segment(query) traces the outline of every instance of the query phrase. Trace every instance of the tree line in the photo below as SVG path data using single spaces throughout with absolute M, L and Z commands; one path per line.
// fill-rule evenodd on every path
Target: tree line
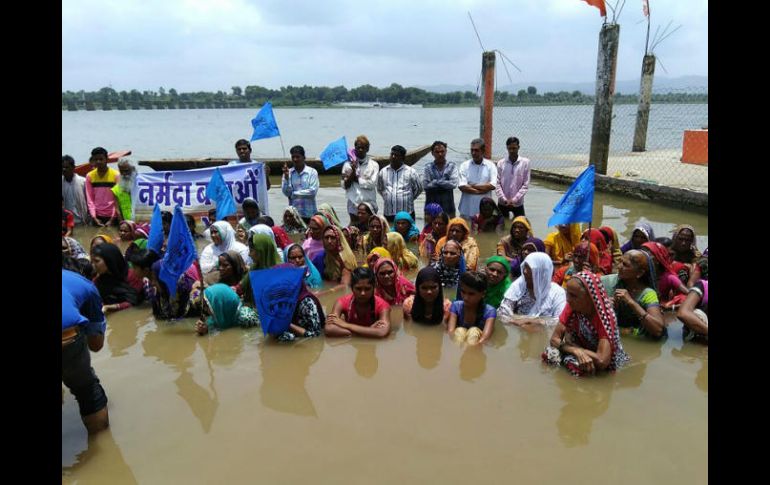
M 349 89 L 343 86 L 330 87 L 318 86 L 285 86 L 278 89 L 270 89 L 260 86 L 232 87 L 229 92 L 179 92 L 173 88 L 167 90 L 161 87 L 157 91 L 145 90 L 117 91 L 110 87 L 104 87 L 97 91 L 67 91 L 62 93 L 62 110 L 159 109 L 249 108 L 260 106 L 269 100 L 275 106 L 330 106 L 346 102 L 372 102 L 411 104 L 418 104 L 426 106 L 448 106 L 479 105 L 479 96 L 471 91 L 443 93 L 436 93 L 413 87 L 404 87 L 394 82 L 385 88 L 378 88 L 368 84 Z M 594 104 L 594 96 L 584 94 L 578 91 L 539 94 L 533 85 L 514 94 L 504 91 L 495 91 L 495 103 L 502 106 L 560 104 Z M 653 95 L 652 103 L 708 103 L 708 94 L 672 93 Z M 624 95 L 617 93 L 613 102 L 619 104 L 638 103 L 638 94 Z

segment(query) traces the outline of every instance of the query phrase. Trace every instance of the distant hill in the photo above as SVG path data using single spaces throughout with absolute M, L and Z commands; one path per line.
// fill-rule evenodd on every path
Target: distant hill
M 565 82 L 524 82 L 500 86 L 499 90 L 516 94 L 521 89 L 525 90 L 530 86 L 535 86 L 538 93 L 566 91 L 568 92 L 579 91 L 584 94 L 595 95 L 595 81 L 569 83 Z M 656 93 L 678 92 L 701 93 L 708 90 L 708 76 L 687 76 L 672 78 L 659 77 L 655 76 L 652 90 Z M 414 86 L 421 89 L 442 94 L 457 91 L 463 92 L 467 91 L 476 92 L 476 86 L 470 85 L 436 85 L 432 86 Z M 616 81 L 616 93 L 627 94 L 636 94 L 639 89 L 639 80 Z

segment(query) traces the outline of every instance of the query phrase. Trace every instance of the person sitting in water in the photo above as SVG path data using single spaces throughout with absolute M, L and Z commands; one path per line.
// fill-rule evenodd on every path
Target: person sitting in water
M 225 284 L 219 283 L 211 286 L 204 290 L 201 305 L 201 317 L 196 323 L 196 331 L 200 336 L 208 333 L 211 327 L 221 330 L 236 326 L 247 328 L 258 326 L 260 322 L 256 310 L 243 304 L 234 290 Z
M 154 252 L 147 249 L 141 249 L 132 253 L 130 257 L 125 259 L 129 264 L 128 276 L 127 281 L 137 292 L 140 302 L 151 299 L 153 289 L 151 285 L 152 273 L 152 265 L 162 258 Z
M 235 234 L 231 225 L 224 221 L 217 221 L 209 228 L 212 240 L 212 243 L 206 246 L 201 252 L 199 261 L 204 277 L 209 273 L 215 270 L 218 260 L 219 255 L 227 251 L 232 250 L 237 251 L 248 265 L 251 262 L 248 247 L 241 243 L 235 240 Z
M 608 294 L 614 296 L 614 306 L 616 314 L 616 320 L 623 334 L 644 335 L 657 339 L 668 335 L 664 322 L 655 288 L 656 278 L 651 256 L 643 251 L 631 250 L 623 255 L 619 269 L 619 273 L 604 276 L 600 278 Z
M 694 228 L 689 225 L 678 225 L 673 232 L 671 250 L 673 253 L 672 258 L 674 262 L 678 263 L 682 271 L 687 273 L 687 278 L 682 280 L 688 288 L 691 288 L 698 279 L 695 269 L 696 262 L 702 255 L 696 245 L 696 237 Z
M 312 216 L 308 225 L 308 230 L 302 243 L 302 246 L 307 256 L 311 261 L 314 260 L 317 255 L 323 251 L 323 232 L 328 224 L 326 220 L 322 215 L 317 214 Z
M 137 304 L 139 300 L 139 293 L 128 283 L 128 266 L 118 247 L 110 243 L 104 243 L 93 247 L 91 262 L 96 275 L 93 281 L 98 290 L 105 305 L 103 309 L 104 313 L 123 310 Z
M 381 258 L 386 258 L 392 260 L 392 256 L 388 250 L 382 247 L 375 247 L 366 257 L 365 263 L 362 267 L 368 267 L 373 269 L 377 261 Z
M 308 288 L 303 279 L 301 285 L 300 292 L 297 298 L 297 303 L 292 318 L 289 329 L 276 336 L 277 340 L 282 342 L 293 341 L 297 338 L 307 338 L 316 337 L 322 334 L 325 319 L 323 307 L 318 299 Z M 278 264 L 275 268 L 291 268 L 295 267 L 294 262 Z
M 423 229 L 420 233 L 418 241 L 421 245 L 427 235 L 434 233 L 432 222 L 439 214 L 444 213 L 442 206 L 434 202 L 426 203 L 424 210 L 424 217 L 425 225 Z M 448 223 L 448 217 L 447 220 Z
M 617 268 L 619 266 L 622 253 L 619 242 L 617 232 L 609 226 L 603 226 L 598 229 L 603 235 L 608 247 L 608 249 L 611 255 L 613 267 Z
M 467 223 L 463 218 L 458 217 L 449 220 L 447 231 L 447 236 L 438 241 L 436 247 L 437 255 L 441 253 L 443 247 L 449 239 L 459 242 L 463 250 L 465 260 L 468 270 L 475 271 L 480 252 L 476 240 L 471 236 L 470 228 Z
M 546 253 L 544 242 L 540 239 L 533 237 L 528 237 L 522 245 L 520 256 L 514 258 L 510 261 L 511 269 L 511 275 L 513 281 L 521 276 L 521 264 L 528 255 L 534 252 L 539 252 Z
M 376 262 L 373 268 L 377 279 L 376 284 L 375 295 L 380 297 L 392 306 L 401 305 L 408 296 L 415 294 L 415 288 L 414 284 L 399 273 L 398 268 L 394 261 L 388 258 L 379 258 Z
M 497 245 L 497 255 L 506 258 L 511 266 L 515 261 L 519 261 L 523 259 L 521 253 L 523 244 L 527 241 L 528 238 L 533 236 L 531 224 L 525 216 L 517 216 L 513 221 L 510 230 L 509 235 L 501 238 Z
M 489 340 L 493 332 L 496 315 L 495 308 L 485 303 L 484 298 L 488 286 L 486 277 L 482 272 L 468 271 L 460 276 L 460 288 L 461 298 L 451 303 L 447 332 L 459 341 L 467 340 L 469 344 L 481 344 Z
M 296 234 L 304 234 L 307 230 L 307 226 L 296 207 L 290 205 L 285 209 L 283 216 L 283 225 L 281 226 L 287 234 L 291 235 Z
M 371 203 L 367 202 L 360 202 L 357 207 L 357 222 L 353 225 L 358 228 L 360 233 L 364 236 L 368 231 L 368 224 L 369 220 L 372 216 L 376 215 L 376 211 L 374 207 Z
M 575 376 L 592 375 L 599 371 L 615 371 L 630 360 L 623 348 L 620 338 L 615 313 L 599 276 L 589 272 L 582 272 L 575 275 L 567 284 L 566 293 L 567 303 L 559 318 L 559 323 L 551 335 L 550 343 L 541 356 L 546 363 L 557 365 L 563 365 Z
M 248 267 L 239 253 L 233 250 L 229 250 L 219 255 L 218 260 L 218 280 L 213 283 L 223 283 L 234 288 L 241 282 L 248 271 Z
M 602 273 L 609 276 L 613 271 L 613 264 L 612 255 L 603 233 L 597 229 L 588 229 L 583 232 L 581 239 L 583 241 L 589 241 L 594 244 L 595 244 L 599 252 L 599 262 L 598 266 Z
M 642 244 L 641 250 L 652 256 L 655 272 L 658 277 L 656 286 L 658 297 L 662 307 L 667 309 L 682 303 L 686 297 L 688 293 L 687 287 L 684 285 L 674 269 L 669 252 L 662 244 L 655 242 L 647 242 Z
M 394 220 L 394 224 L 391 228 L 391 231 L 398 232 L 406 242 L 417 242 L 421 233 L 420 232 L 412 216 L 408 212 L 402 211 L 396 214 Z
M 383 338 L 388 336 L 391 328 L 390 317 L 390 307 L 383 299 L 375 295 L 375 274 L 370 268 L 356 268 L 351 275 L 350 281 L 351 293 L 340 298 L 335 302 L 332 312 L 327 315 L 324 330 L 326 337 L 348 337 L 354 335 L 377 338 Z
M 381 247 L 385 248 L 387 244 L 387 233 L 391 230 L 385 218 L 376 214 L 369 218 L 368 223 L 368 234 L 364 236 L 362 252 L 365 254 L 369 254 L 375 247 Z
M 622 245 L 620 249 L 621 253 L 624 253 L 631 249 L 641 249 L 643 244 L 647 242 L 653 242 L 655 238 L 654 230 L 650 224 L 645 222 L 640 222 L 635 226 L 629 241 Z
M 84 250 L 77 241 L 71 238 L 62 237 L 62 268 L 81 274 L 90 281 L 93 275 L 93 269 L 89 259 Z
M 605 275 L 599 267 L 599 251 L 595 244 L 588 241 L 583 241 L 575 247 L 572 254 L 572 262 L 567 266 L 563 266 L 555 271 L 551 280 L 565 289 L 567 283 L 572 276 L 582 271 L 590 271 L 600 276 Z
M 419 259 L 407 248 L 404 240 L 400 233 L 391 231 L 392 232 L 387 233 L 387 239 L 386 248 L 392 256 L 393 261 L 397 263 L 400 269 L 406 271 L 419 268 Z
M 442 249 L 440 259 L 431 265 L 438 272 L 443 288 L 456 288 L 459 284 L 459 278 L 466 270 L 466 266 L 462 248 L 458 242 L 453 240 L 449 240 Z
M 489 305 L 497 309 L 500 305 L 504 295 L 512 283 L 510 276 L 510 266 L 506 258 L 499 256 L 492 256 L 486 260 L 485 274 L 488 282 L 488 287 L 484 301 Z
M 101 244 L 108 243 L 112 244 L 113 240 L 110 236 L 103 234 L 99 234 L 91 239 L 89 247 L 89 251 L 92 256 L 94 248 Z
M 433 325 L 444 322 L 448 319 L 452 302 L 448 299 L 444 297 L 443 290 L 439 273 L 432 267 L 428 266 L 420 270 L 417 275 L 415 284 L 416 290 L 415 294 L 408 296 L 404 301 L 402 306 L 404 319 L 408 320 L 410 319 L 419 323 Z
M 250 197 L 243 199 L 242 206 L 244 217 L 238 221 L 238 225 L 242 227 L 247 231 L 253 226 L 259 223 L 258 220 L 261 215 L 261 212 L 258 204 L 256 200 Z
M 159 278 L 163 262 L 157 260 L 152 266 L 150 281 L 151 287 L 149 299 L 152 304 L 153 314 L 156 318 L 164 320 L 173 320 L 200 315 L 200 286 L 198 282 L 199 274 L 194 264 L 189 267 L 177 280 L 176 292 L 172 298 L 167 285 Z
M 677 317 L 683 324 L 683 337 L 684 341 L 689 341 L 697 339 L 702 340 L 708 343 L 708 279 L 699 279 L 689 291 L 686 298 L 677 311 Z
M 65 201 L 62 195 L 62 237 L 70 237 L 73 233 L 75 222 L 74 215 L 71 211 L 67 210 L 64 206 Z
M 254 270 L 267 269 L 271 268 L 282 262 L 278 255 L 278 251 L 273 240 L 270 235 L 263 233 L 252 233 L 249 242 L 249 252 L 251 263 L 249 270 L 244 275 L 240 283 L 236 286 L 235 290 L 243 299 L 246 304 L 253 305 L 254 301 L 249 272 Z
M 293 242 L 289 236 L 280 226 L 276 226 L 273 220 L 270 216 L 260 216 L 257 220 L 257 226 L 262 225 L 267 226 L 273 234 L 276 245 L 280 252 L 287 246 Z M 251 227 L 248 231 L 254 232 Z M 282 254 L 280 254 L 281 258 Z
M 339 228 L 333 225 L 327 227 L 323 232 L 323 236 L 324 250 L 316 256 L 312 262 L 321 274 L 324 280 L 336 282 L 345 286 L 349 285 L 352 271 L 358 266 L 355 256 L 350 249 L 346 239 Z
M 198 234 L 196 228 L 196 222 L 194 216 L 190 214 L 185 214 L 185 219 L 189 230 L 194 240 L 204 238 L 203 234 Z
M 491 197 L 483 197 L 479 204 L 479 212 L 471 217 L 471 233 L 476 234 L 484 232 L 495 232 L 501 235 L 504 231 L 505 217 L 501 214 L 497 205 Z
M 302 267 L 306 268 L 304 282 L 307 287 L 313 289 L 317 289 L 323 287 L 323 282 L 320 273 L 307 256 L 301 245 L 297 243 L 287 246 L 284 250 L 285 261 L 292 264 L 297 267 Z
M 522 271 L 523 277 L 517 279 L 504 294 L 498 313 L 502 322 L 522 326 L 556 323 L 566 304 L 566 297 L 564 289 L 550 279 L 553 272 L 553 262 L 545 252 L 534 252 L 526 256 L 522 264 Z
M 438 241 L 446 236 L 449 219 L 447 213 L 441 212 L 431 218 L 431 224 L 432 232 L 424 233 L 419 248 L 419 253 L 421 257 L 428 260 L 431 264 L 437 261 L 438 257 L 435 250 Z
M 571 224 L 558 224 L 556 232 L 549 233 L 546 237 L 544 241 L 546 252 L 552 259 L 555 268 L 570 264 L 572 257 L 572 253 L 576 245 L 580 243 L 581 238 L 580 223 L 573 223 Z

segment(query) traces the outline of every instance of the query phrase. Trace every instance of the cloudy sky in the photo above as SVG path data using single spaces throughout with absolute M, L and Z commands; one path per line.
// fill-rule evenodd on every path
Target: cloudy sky
M 287 85 L 343 85 L 349 88 L 368 83 L 382 88 L 395 81 L 405 86 L 451 84 L 477 85 L 482 51 L 467 14 L 470 10 L 486 50 L 502 50 L 523 72 L 510 69 L 513 82 L 593 82 L 596 67 L 598 36 L 602 21 L 598 10 L 579 0 L 165 0 L 68 0 L 62 3 L 62 90 L 96 90 L 110 84 L 115 90 L 175 88 L 179 91 L 229 91 L 231 86 L 259 85 L 275 89 Z M 705 0 L 650 0 L 654 33 L 658 24 L 683 25 L 655 51 L 668 74 L 657 68 L 658 76 L 708 75 L 708 6 Z M 638 79 L 644 48 L 646 29 L 640 0 L 627 0 L 619 19 L 621 27 L 617 80 Z M 500 68 L 498 82 L 508 84 L 508 78 Z

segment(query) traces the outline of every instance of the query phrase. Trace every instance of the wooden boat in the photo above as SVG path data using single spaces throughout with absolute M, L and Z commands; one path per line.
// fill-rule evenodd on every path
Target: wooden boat
M 235 158 L 233 157 L 225 158 L 170 159 L 152 160 L 141 160 L 137 164 L 151 167 L 154 171 L 183 170 L 212 167 L 225 165 Z M 270 170 L 270 175 L 281 175 L 284 164 L 292 165 L 291 158 L 259 158 L 254 160 L 266 163 Z M 414 164 L 431 151 L 431 145 L 425 145 L 413 150 L 407 151 L 405 163 L 410 166 Z M 317 170 L 319 174 L 341 174 L 342 164 L 325 171 L 320 158 L 306 158 L 306 164 Z M 372 156 L 373 160 L 377 161 L 381 168 L 389 163 L 389 155 L 387 156 Z
M 128 156 L 132 154 L 131 150 L 120 151 L 112 152 L 108 153 L 108 163 L 116 163 L 120 158 Z M 85 177 L 94 168 L 89 162 L 75 166 L 75 173 L 81 176 Z

